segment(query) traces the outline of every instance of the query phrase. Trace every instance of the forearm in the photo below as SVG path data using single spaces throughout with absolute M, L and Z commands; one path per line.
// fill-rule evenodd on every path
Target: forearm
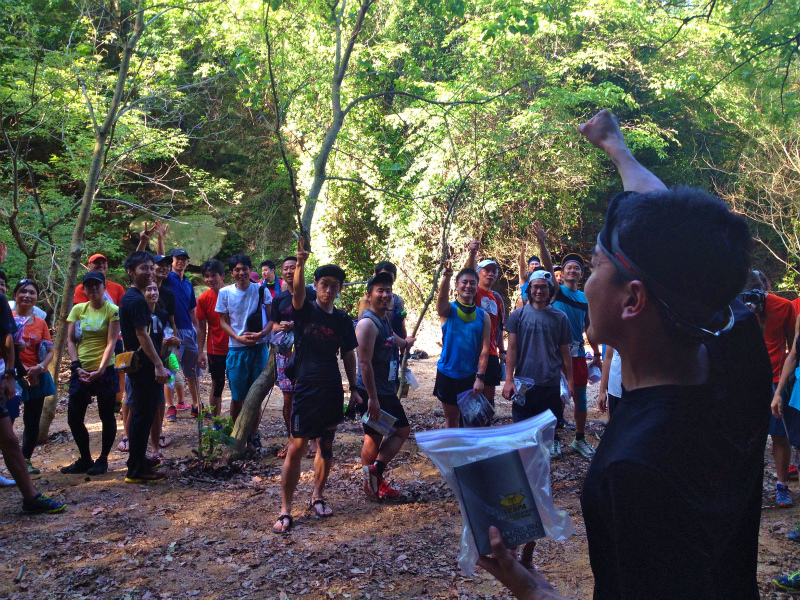
M 207 319 L 198 319 L 198 351 L 201 355 L 205 352 L 206 348 L 207 323 Z
M 566 351 L 562 351 L 562 360 L 563 370 L 566 378 L 570 385 L 573 383 L 573 376 L 572 359 L 570 351 L 568 346 Z
M 157 238 L 157 253 L 163 255 L 165 254 L 164 249 L 164 236 L 160 234 L 159 234 Z
M 97 370 L 100 371 L 104 371 L 108 367 L 110 360 L 111 355 L 114 351 L 116 343 L 116 339 L 108 341 Z
M 599 389 L 602 391 L 607 390 L 610 373 L 611 364 L 613 359 L 614 349 L 607 345 L 606 348 L 606 353 L 602 365 L 600 385 Z
M 226 313 L 220 313 L 220 326 L 223 331 L 232 339 L 238 342 L 239 340 L 239 336 L 235 332 L 230 324 L 228 314 Z
M 506 356 L 506 371 L 507 375 L 506 379 L 507 381 L 513 379 L 516 365 L 517 352 L 515 347 L 510 344 Z
M 539 250 L 542 263 L 542 265 L 545 269 L 551 273 L 553 273 L 554 266 L 552 260 L 552 258 L 547 247 L 544 239 L 538 239 Z
M 45 358 L 39 363 L 41 367 L 45 370 L 47 369 L 54 356 L 54 349 L 55 348 L 51 347 L 46 354 Z
M 77 347 L 72 337 L 71 332 L 68 336 L 67 347 L 69 357 L 72 362 L 75 362 L 79 360 L 78 356 Z
M 450 305 L 450 277 L 444 276 L 440 285 L 436 307 L 438 316 L 442 317 L 446 317 L 449 315 Z
M 664 183 L 635 159 L 630 150 L 623 142 L 601 148 L 615 165 L 622 180 L 624 190 L 642 193 L 667 189 Z
M 295 309 L 298 310 L 302 309 L 305 302 L 306 296 L 305 282 L 304 265 L 298 264 L 294 274 L 292 304 Z
M 147 248 L 149 240 L 148 239 L 144 239 L 140 237 L 140 239 L 136 249 L 137 252 L 141 251 L 145 251 Z
M 373 371 L 371 360 L 369 361 L 360 361 L 361 372 L 361 376 L 364 387 L 368 394 L 368 398 L 376 400 L 378 399 L 378 394 L 375 382 L 374 369 Z
M 780 378 L 776 388 L 775 395 L 777 396 L 781 394 L 785 388 L 791 376 L 797 367 L 797 355 L 794 348 L 785 359 Z
M 357 360 L 355 355 L 355 351 L 350 351 L 344 354 L 343 359 L 345 370 L 349 385 L 352 389 L 356 387 L 356 366 Z
M 15 352 L 13 340 L 13 336 L 10 334 L 6 334 L 3 346 L 0 350 L 0 354 L 4 360 L 6 365 L 6 369 L 13 369 L 15 364 Z
M 157 367 L 161 364 L 161 360 L 156 350 L 150 337 L 144 327 L 136 329 L 136 335 L 142 350 L 152 363 Z
M 475 252 L 469 252 L 465 263 L 464 268 L 477 269 L 477 251 Z

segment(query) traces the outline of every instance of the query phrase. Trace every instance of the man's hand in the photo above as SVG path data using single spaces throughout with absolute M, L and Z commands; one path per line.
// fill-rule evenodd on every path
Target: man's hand
M 378 400 L 374 398 L 369 398 L 367 405 L 367 412 L 369 419 L 377 421 L 380 416 L 380 405 Z
M 170 346 L 179 347 L 182 343 L 180 339 L 176 336 L 169 336 L 171 337 L 165 339 L 161 345 L 165 347 Z
M 477 376 L 473 385 L 473 391 L 475 395 L 482 394 L 483 391 L 485 386 L 484 382 L 479 378 Z
M 96 371 L 88 373 L 88 376 L 86 380 L 86 383 L 90 383 L 98 379 L 103 373 L 104 372 L 100 370 L 96 370 Z
M 293 325 L 293 321 L 285 321 L 281 322 L 275 322 L 273 326 L 273 332 L 277 333 L 279 332 L 288 331 L 292 329 Z
M 585 137 L 590 143 L 607 153 L 612 149 L 626 146 L 618 118 L 605 109 L 600 111 L 588 121 L 580 125 L 578 128 L 579 133 Z
M 157 383 L 162 384 L 166 384 L 169 380 L 170 374 L 162 364 L 155 364 L 155 379 Z
M 599 353 L 594 355 L 587 368 L 589 368 L 593 366 L 597 366 L 598 368 L 602 369 L 602 357 Z
M 468 251 L 471 255 L 477 255 L 480 249 L 481 245 L 480 241 L 476 240 L 471 240 L 468 245 L 467 247 Z
M 782 399 L 780 394 L 776 393 L 773 398 L 771 405 L 771 411 L 775 418 L 780 419 L 783 417 L 782 404 Z
M 169 223 L 163 223 L 159 220 L 154 223 L 154 227 L 159 238 L 163 240 L 166 239 L 167 234 L 169 227 Z
M 562 596 L 557 594 L 546 578 L 535 569 L 532 564 L 532 557 L 536 542 L 530 542 L 524 546 L 520 560 L 516 558 L 515 552 L 505 547 L 499 530 L 494 527 L 489 527 L 489 534 L 493 555 L 480 557 L 477 564 L 486 570 L 510 590 L 514 597 L 520 600 L 567 600 Z
M 301 235 L 298 240 L 298 248 L 296 254 L 297 264 L 297 268 L 303 267 L 306 263 L 309 256 L 309 252 L 305 250 L 304 245 L 304 239 Z
M 453 270 L 451 261 L 447 260 L 442 263 L 443 268 L 442 273 L 443 277 L 452 278 L 454 272 Z
M 236 337 L 236 341 L 244 345 L 249 346 L 254 346 L 260 339 L 260 337 L 253 337 L 260 335 L 249 332 L 246 332 L 241 335 Z
M 204 370 L 207 370 L 208 361 L 205 353 L 201 352 L 198 356 L 197 363 L 200 368 Z
M 10 400 L 14 397 L 16 392 L 14 382 L 14 378 L 3 377 L 0 383 L 0 395 L 6 400 Z
M 407 347 L 407 349 L 413 346 L 416 341 L 416 337 L 414 336 L 409 336 L 405 338 L 405 342 L 407 343 L 406 349 Z
M 146 249 L 150 239 L 153 232 L 156 231 L 158 222 L 154 223 L 150 229 L 146 221 L 144 224 L 144 230 L 140 232 L 139 237 L 140 237 L 140 241 L 144 243 Z
M 546 241 L 547 236 L 549 233 L 550 229 L 545 230 L 540 222 L 536 221 L 533 224 L 533 232 L 537 239 L 542 243 Z
M 597 402 L 599 411 L 605 413 L 608 409 L 608 397 L 607 390 L 601 389 L 598 393 L 598 400 Z
M 518 391 L 514 383 L 513 378 L 507 378 L 506 382 L 504 385 L 502 391 L 502 395 L 504 399 L 510 400 L 514 394 Z

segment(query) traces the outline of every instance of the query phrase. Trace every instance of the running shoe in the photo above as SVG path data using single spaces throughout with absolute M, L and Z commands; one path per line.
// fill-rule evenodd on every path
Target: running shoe
M 28 514 L 54 514 L 62 512 L 65 510 L 66 504 L 58 502 L 40 493 L 30 500 L 23 500 L 23 513 Z
M 93 466 L 86 471 L 87 474 L 92 476 L 101 475 L 106 473 L 108 469 L 108 461 L 106 457 L 101 456 L 96 459 Z
M 580 440 L 576 438 L 571 442 L 570 447 L 573 450 L 577 452 L 582 456 L 589 459 L 593 457 L 595 453 L 595 449 L 589 443 L 585 438 Z
M 367 496 L 373 499 L 380 499 L 380 488 L 382 481 L 382 479 L 378 473 L 377 467 L 374 465 L 366 465 L 362 467 L 363 481 L 363 489 Z
M 777 483 L 776 486 L 776 503 L 777 507 L 782 508 L 791 507 L 792 503 L 791 492 L 788 485 Z
M 562 445 L 560 440 L 555 439 L 552 447 L 550 451 L 550 455 L 551 459 L 562 459 Z
M 149 465 L 149 469 L 156 469 L 162 467 L 162 461 L 163 455 L 159 454 L 149 457 L 145 457 L 145 459 Z
M 191 406 L 190 415 L 195 418 L 198 417 L 199 414 L 198 407 L 193 405 Z
M 178 402 L 176 406 L 176 410 L 181 411 L 189 410 L 191 408 L 190 405 L 186 404 L 183 402 Z
M 204 411 L 203 419 L 212 419 L 213 416 L 211 412 L 209 411 Z
M 796 465 L 794 464 L 790 464 L 788 472 L 788 480 L 797 480 L 798 478 L 798 469 Z
M 389 486 L 385 481 L 381 481 L 379 488 L 378 494 L 380 499 L 386 499 L 393 500 L 398 498 L 402 493 L 398 490 Z
M 77 459 L 74 463 L 60 469 L 61 473 L 66 474 L 78 474 L 87 473 L 89 469 L 93 467 L 94 463 L 91 459 L 85 459 L 81 457 Z
M 773 579 L 773 583 L 780 589 L 792 592 L 795 591 L 800 591 L 800 570 L 799 570 L 786 577 L 781 577 Z
M 167 410 L 166 417 L 165 417 L 168 422 L 175 422 L 177 419 L 177 410 L 175 406 L 171 406 L 167 408 Z
M 8 478 L 2 475 L 0 475 L 0 487 L 8 487 L 16 485 L 16 483 L 14 479 Z
M 32 465 L 30 458 L 25 460 L 28 469 L 28 473 L 33 475 L 40 474 L 40 470 Z
M 162 474 L 150 471 L 147 472 L 136 474 L 129 473 L 126 475 L 125 482 L 130 483 L 146 484 L 159 482 L 165 480 L 165 476 Z
M 789 540 L 800 543 L 800 523 L 798 523 L 794 531 L 790 532 L 787 536 Z

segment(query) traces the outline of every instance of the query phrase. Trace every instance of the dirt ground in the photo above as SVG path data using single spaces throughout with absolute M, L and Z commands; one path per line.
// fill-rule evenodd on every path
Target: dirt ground
M 405 493 L 403 502 L 378 504 L 367 500 L 360 490 L 361 426 L 349 421 L 340 427 L 335 444 L 335 459 L 326 495 L 335 516 L 321 522 L 304 510 L 311 494 L 312 460 L 304 460 L 293 512 L 297 522 L 291 536 L 277 536 L 269 531 L 279 512 L 281 462 L 275 455 L 286 440 L 281 414 L 282 396 L 276 386 L 267 402 L 260 430 L 265 448 L 239 464 L 201 469 L 191 453 L 197 443 L 196 422 L 182 412 L 177 423 L 164 425 L 173 442 L 164 450 L 166 482 L 149 486 L 124 484 L 126 454 L 113 450 L 108 474 L 101 476 L 63 475 L 58 471 L 78 456 L 66 423 L 66 398 L 62 401 L 47 444 L 37 449 L 33 461 L 43 472 L 34 479 L 38 489 L 69 505 L 61 515 L 27 516 L 20 514 L 21 498 L 16 488 L 0 488 L 0 598 L 134 599 L 201 598 L 507 598 L 511 596 L 489 575 L 478 568 L 472 578 L 460 575 L 456 565 L 462 521 L 456 500 L 432 463 L 419 452 L 412 436 L 388 471 L 386 477 Z M 577 598 L 591 598 L 593 584 L 578 494 L 589 462 L 566 449 L 562 460 L 551 464 L 555 507 L 569 512 L 578 533 L 563 544 L 547 539 L 539 543 L 533 561 L 562 594 Z M 770 584 L 772 577 L 799 569 L 796 546 L 785 537 L 800 519 L 800 508 L 774 509 L 774 475 L 768 448 L 760 545 L 759 577 L 763 598 L 790 598 Z M 404 402 L 414 432 L 442 427 L 441 409 L 431 393 L 439 349 L 431 335 L 419 343 L 432 357 L 410 364 L 421 386 Z M 588 437 L 596 446 L 605 424 L 605 416 L 590 407 Z M 86 415 L 94 454 L 99 452 L 100 428 L 94 404 Z M 510 423 L 510 405 L 497 392 L 498 423 Z M 590 406 L 595 404 L 596 386 L 589 386 Z M 572 440 L 572 431 L 566 431 L 565 448 Z M 206 398 L 209 382 L 205 378 L 202 388 Z

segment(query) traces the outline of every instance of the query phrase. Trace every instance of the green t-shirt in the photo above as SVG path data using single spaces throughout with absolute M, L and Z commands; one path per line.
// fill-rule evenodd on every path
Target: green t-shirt
M 99 367 L 108 341 L 108 332 L 110 321 L 119 321 L 119 308 L 110 301 L 106 301 L 102 308 L 94 310 L 89 302 L 74 305 L 66 321 L 80 324 L 81 336 L 77 346 L 79 359 L 85 371 L 94 371 Z M 108 364 L 113 365 L 115 356 L 113 350 Z

